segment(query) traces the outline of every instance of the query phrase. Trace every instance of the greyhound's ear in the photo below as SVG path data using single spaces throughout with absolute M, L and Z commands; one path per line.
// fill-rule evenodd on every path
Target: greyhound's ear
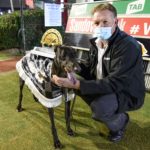
M 55 46 L 54 49 L 55 54 L 57 52 L 58 46 Z
M 55 53 L 63 47 L 60 45 L 59 46 L 55 46 L 54 51 Z
M 60 46 L 57 46 L 54 48 L 55 56 L 54 60 L 58 62 L 59 62 L 60 56 L 60 51 L 61 53 L 60 48 Z

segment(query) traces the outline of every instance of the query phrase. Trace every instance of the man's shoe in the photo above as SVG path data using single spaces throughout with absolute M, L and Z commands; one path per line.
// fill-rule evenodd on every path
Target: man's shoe
M 126 127 L 129 121 L 129 116 L 126 112 L 127 119 L 126 117 L 125 123 L 122 129 L 118 130 L 120 131 L 114 132 L 110 131 L 110 133 L 109 137 L 108 137 L 111 142 L 117 142 L 121 141 L 124 135 Z

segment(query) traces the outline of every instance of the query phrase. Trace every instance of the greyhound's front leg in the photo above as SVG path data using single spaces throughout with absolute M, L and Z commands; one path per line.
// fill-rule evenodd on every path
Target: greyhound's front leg
M 20 87 L 19 96 L 19 102 L 17 108 L 18 112 L 21 112 L 23 110 L 22 105 L 23 91 L 24 83 L 25 83 L 23 79 L 19 77 L 19 87 L 20 85 L 19 89 Z
M 49 115 L 51 123 L 51 129 L 53 137 L 54 145 L 55 148 L 62 148 L 62 146 L 61 142 L 60 142 L 58 137 L 57 132 L 55 125 L 54 118 L 54 109 L 52 108 L 48 108 Z
M 70 106 L 71 102 L 69 101 L 68 100 L 68 89 L 65 89 L 65 95 L 64 93 L 65 99 L 65 117 L 66 121 L 67 133 L 68 135 L 73 136 L 74 134 L 73 130 L 72 130 L 70 125 L 71 119 Z

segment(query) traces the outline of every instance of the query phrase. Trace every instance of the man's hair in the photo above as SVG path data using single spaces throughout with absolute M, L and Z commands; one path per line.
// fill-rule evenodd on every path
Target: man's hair
M 107 10 L 111 11 L 114 15 L 114 17 L 117 17 L 117 11 L 115 7 L 109 3 L 102 3 L 104 4 L 100 4 L 95 7 L 92 11 L 92 15 L 94 15 L 94 13 L 100 11 Z

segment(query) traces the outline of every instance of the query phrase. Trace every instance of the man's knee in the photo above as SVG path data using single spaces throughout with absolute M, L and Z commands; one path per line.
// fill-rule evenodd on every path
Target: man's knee
M 116 111 L 118 107 L 118 104 L 117 99 L 115 94 L 111 94 L 109 95 L 105 95 L 97 97 L 95 100 L 93 100 L 90 106 L 92 111 L 92 117 L 94 120 L 101 121 L 108 121 Z

